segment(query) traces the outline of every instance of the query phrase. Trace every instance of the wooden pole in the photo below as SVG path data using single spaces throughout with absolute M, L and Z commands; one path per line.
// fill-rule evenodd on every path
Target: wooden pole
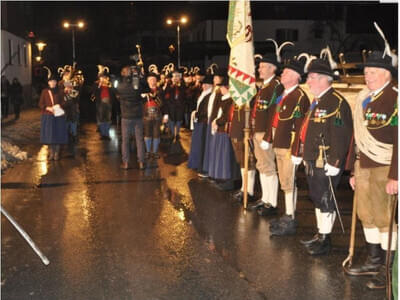
M 250 127 L 250 106 L 248 101 L 245 105 L 245 118 L 244 139 L 244 160 L 243 189 L 243 201 L 244 207 L 246 210 L 247 206 L 248 196 L 247 190 L 248 192 L 248 169 L 249 153 L 249 149 Z

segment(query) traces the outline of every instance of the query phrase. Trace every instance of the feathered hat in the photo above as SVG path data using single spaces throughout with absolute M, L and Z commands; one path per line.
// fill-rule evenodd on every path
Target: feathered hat
M 388 42 L 382 30 L 375 21 L 374 25 L 380 35 L 384 41 L 385 46 L 384 51 L 373 51 L 367 58 L 366 62 L 364 64 L 358 65 L 363 68 L 366 67 L 373 67 L 386 69 L 392 73 L 392 75 L 396 75 L 397 71 L 398 58 L 396 54 L 392 51 Z

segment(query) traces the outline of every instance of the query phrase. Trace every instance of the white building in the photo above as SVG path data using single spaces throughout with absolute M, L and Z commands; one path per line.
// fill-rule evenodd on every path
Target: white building
M 1 30 L 1 75 L 4 75 L 9 80 L 10 84 L 14 78 L 18 79 L 23 87 L 24 92 L 24 103 L 30 103 L 31 99 L 32 75 L 32 52 L 31 43 L 24 39 L 4 30 Z
M 266 42 L 266 38 L 271 38 L 277 41 L 279 45 L 285 41 L 291 41 L 295 43 L 295 49 L 289 46 L 282 51 L 285 56 L 290 57 L 301 52 L 305 52 L 318 54 L 322 48 L 326 47 L 328 43 L 333 53 L 339 46 L 346 34 L 346 23 L 342 20 L 330 21 L 300 20 L 253 20 L 253 26 L 255 53 L 263 54 L 274 51 L 274 47 L 272 42 Z M 223 66 L 227 66 L 229 58 L 229 47 L 226 40 L 227 26 L 227 20 L 208 20 L 200 23 L 183 37 L 190 44 L 204 43 L 208 44 L 210 48 L 221 48 L 221 55 L 211 56 L 205 57 L 204 64 L 207 67 L 212 61 Z

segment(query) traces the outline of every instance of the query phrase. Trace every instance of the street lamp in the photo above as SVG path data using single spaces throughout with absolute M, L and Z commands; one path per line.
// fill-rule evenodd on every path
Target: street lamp
M 37 42 L 36 45 L 38 49 L 39 55 L 35 57 L 35 60 L 38 62 L 40 62 L 42 58 L 42 52 L 47 44 L 42 42 Z
M 78 23 L 73 23 L 65 22 L 63 23 L 63 27 L 67 29 L 71 28 L 72 32 L 72 42 L 73 58 L 73 62 L 74 64 L 76 59 L 75 50 L 75 28 L 80 28 L 80 29 L 84 28 L 85 24 L 83 21 L 79 21 Z
M 185 16 L 183 16 L 179 19 L 174 19 L 168 18 L 166 22 L 168 25 L 172 25 L 173 23 L 177 24 L 177 38 L 178 56 L 178 67 L 179 69 L 181 65 L 180 64 L 180 24 L 185 24 L 188 22 L 188 18 Z

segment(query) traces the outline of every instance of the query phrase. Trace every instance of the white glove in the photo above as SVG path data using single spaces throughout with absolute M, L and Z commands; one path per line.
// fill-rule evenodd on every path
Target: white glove
M 216 134 L 214 133 L 216 133 L 218 129 L 218 125 L 216 124 L 216 120 L 214 120 L 211 125 L 212 126 L 211 129 L 211 134 L 214 135 Z
M 167 123 L 168 121 L 168 114 L 165 114 L 163 117 L 163 123 Z
M 292 154 L 291 159 L 292 163 L 295 165 L 300 165 L 300 164 L 302 161 L 303 160 L 302 157 L 293 156 Z
M 326 163 L 324 167 L 326 177 L 327 176 L 335 176 L 339 174 L 340 170 L 340 169 L 330 165 L 331 164 Z
M 262 141 L 261 141 L 260 145 L 261 149 L 266 150 L 270 149 L 271 146 L 272 145 L 264 140 Z

